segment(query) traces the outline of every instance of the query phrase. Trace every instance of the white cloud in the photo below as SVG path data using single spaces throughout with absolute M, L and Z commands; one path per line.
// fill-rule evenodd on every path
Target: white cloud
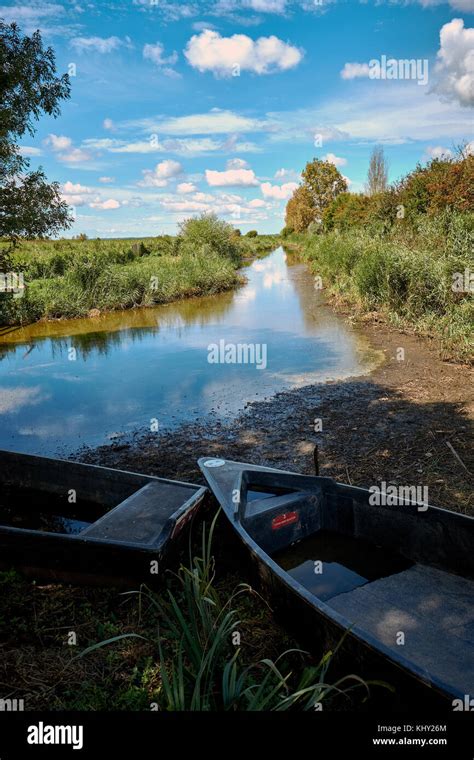
M 72 165 L 89 161 L 91 158 L 91 154 L 81 148 L 73 147 L 71 138 L 63 135 L 59 136 L 51 133 L 43 140 L 43 144 L 50 147 L 57 155 L 58 160 L 64 163 Z
M 229 159 L 226 163 L 226 169 L 230 170 L 235 169 L 245 169 L 249 168 L 249 167 L 248 163 L 244 160 L 239 158 L 231 158 L 233 159 Z
M 236 139 L 228 138 L 219 141 L 208 137 L 184 138 L 171 138 L 159 139 L 155 132 L 149 138 L 133 142 L 109 138 L 88 138 L 83 141 L 83 146 L 88 149 L 106 150 L 112 153 L 138 153 L 142 154 L 155 153 L 173 153 L 184 156 L 196 156 L 220 151 L 227 152 L 231 151 L 256 152 L 260 150 L 253 142 L 240 142 Z
M 369 67 L 368 63 L 360 63 L 355 62 L 351 63 L 345 63 L 345 64 L 341 72 L 341 77 L 346 80 L 350 80 L 356 78 L 369 77 Z
M 114 129 L 114 124 L 111 118 L 105 118 L 103 122 L 103 128 L 107 130 L 110 130 Z
M 245 5 L 254 10 L 258 12 L 279 13 L 283 13 L 286 9 L 286 0 L 246 0 Z
M 248 206 L 251 208 L 262 208 L 267 207 L 268 204 L 263 200 L 261 199 L 251 199 L 253 200 L 249 201 Z
M 300 179 L 300 174 L 293 169 L 281 168 L 275 172 L 274 178 L 278 180 L 283 180 L 294 181 Z
M 70 194 L 88 194 L 93 193 L 92 188 L 82 185 L 79 183 L 74 184 L 70 181 L 66 181 L 63 186 L 63 192 Z
M 60 136 L 50 133 L 43 143 L 51 147 L 53 151 L 61 151 L 66 150 L 72 146 L 72 142 L 71 138 L 64 136 Z
M 211 71 L 217 76 L 232 76 L 237 71 L 250 71 L 257 74 L 267 74 L 277 71 L 284 71 L 296 67 L 303 57 L 303 51 L 281 40 L 275 36 L 261 37 L 256 40 L 242 34 L 236 34 L 230 37 L 223 37 L 217 32 L 210 30 L 206 30 L 199 35 L 195 35 L 188 41 L 185 51 L 185 57 L 190 65 L 202 72 Z
M 80 148 L 72 148 L 65 152 L 58 154 L 59 160 L 67 164 L 76 164 L 86 162 L 92 158 L 91 154 L 84 150 Z
M 224 171 L 205 170 L 205 174 L 208 185 L 216 187 L 233 186 L 253 186 L 258 185 L 258 181 L 253 170 L 249 169 L 228 169 Z
M 440 146 L 428 146 L 426 150 L 426 155 L 430 158 L 436 158 L 440 159 L 445 158 L 449 158 L 453 156 L 451 149 Z
M 183 173 L 183 168 L 180 163 L 170 159 L 167 159 L 157 164 L 154 170 L 143 170 L 144 179 L 137 184 L 144 186 L 165 187 L 170 179 L 172 179 Z
M 160 203 L 166 210 L 176 212 L 205 212 L 209 210 L 209 207 L 207 203 L 202 203 L 190 200 L 184 201 L 180 201 L 164 200 Z
M 214 201 L 215 196 L 212 195 L 208 193 L 198 192 L 196 192 L 193 196 L 193 200 L 200 202 L 208 203 Z
M 157 42 L 153 44 L 146 43 L 143 48 L 143 58 L 150 60 L 158 66 L 168 65 L 172 65 L 176 63 L 178 59 L 178 55 L 175 50 L 170 56 L 166 57 L 164 55 L 164 44 Z
M 116 180 L 115 179 L 114 177 L 106 176 L 101 176 L 103 177 L 99 177 L 99 182 L 106 184 L 112 183 Z
M 184 182 L 177 185 L 177 192 L 180 194 L 187 194 L 191 193 L 196 192 L 197 189 L 195 185 L 191 182 Z
M 204 21 L 193 22 L 192 27 L 194 31 L 201 32 L 207 29 L 214 29 L 215 25 L 210 22 Z
M 100 200 L 95 201 L 90 203 L 89 206 L 92 208 L 96 208 L 104 210 L 111 210 L 119 208 L 121 204 L 118 200 L 110 198 L 104 201 Z
M 157 42 L 153 44 L 146 43 L 143 48 L 143 57 L 148 60 L 152 61 L 156 66 L 163 70 L 163 73 L 169 76 L 179 78 L 179 74 L 171 68 L 178 61 L 178 55 L 175 50 L 170 56 L 166 57 L 164 54 L 164 44 Z
M 440 48 L 437 55 L 437 61 L 435 70 L 438 77 L 433 89 L 444 98 L 457 101 L 463 106 L 474 106 L 474 28 L 465 28 L 463 19 L 454 19 L 450 22 L 445 24 L 440 31 Z
M 416 0 L 423 8 L 432 7 L 440 5 L 448 2 L 451 7 L 455 10 L 459 10 L 469 12 L 474 12 L 474 7 L 473 0 Z
M 40 2 L 31 4 L 4 6 L 0 6 L 0 17 L 7 24 L 14 22 L 18 24 L 24 33 L 30 34 L 40 28 L 44 31 L 44 23 L 51 24 L 55 24 L 58 17 L 64 16 L 65 10 L 63 6 L 55 3 L 47 3 Z M 51 31 L 50 27 L 47 31 Z
M 337 156 L 333 153 L 328 153 L 324 156 L 323 156 L 322 160 L 332 164 L 337 167 L 341 166 L 345 166 L 347 163 L 347 159 L 340 157 Z
M 96 52 L 102 54 L 106 54 L 118 49 L 123 45 L 130 46 L 130 41 L 128 37 L 124 42 L 118 36 L 113 36 L 106 38 L 95 36 L 89 37 L 77 37 L 72 39 L 70 43 L 73 48 L 80 53 L 85 52 Z
M 87 186 L 82 185 L 79 183 L 74 183 L 70 181 L 66 181 L 62 186 L 61 191 L 62 198 L 66 201 L 67 204 L 76 207 L 83 206 L 91 202 L 91 198 L 89 196 L 94 193 L 93 189 Z
M 42 152 L 40 148 L 36 147 L 28 146 L 21 146 L 19 149 L 19 153 L 23 156 L 28 157 L 32 157 L 41 156 Z
M 168 135 L 195 135 L 237 133 L 259 131 L 267 127 L 264 122 L 243 116 L 228 110 L 221 110 L 216 108 L 207 113 L 196 114 L 180 117 L 173 117 L 157 123 L 149 124 L 150 132 L 160 131 Z
M 294 191 L 298 186 L 298 184 L 294 182 L 290 182 L 279 185 L 273 185 L 269 182 L 265 182 L 261 184 L 261 189 L 264 197 L 276 200 L 286 200 L 290 198 Z

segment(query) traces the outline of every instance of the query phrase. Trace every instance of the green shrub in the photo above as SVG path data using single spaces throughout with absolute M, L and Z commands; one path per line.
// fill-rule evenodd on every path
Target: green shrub
M 229 259 L 235 263 L 239 261 L 240 253 L 233 226 L 217 217 L 216 215 L 203 213 L 200 217 L 187 219 L 179 225 L 180 232 L 179 237 L 179 255 L 192 256 L 199 254 L 208 255 L 214 253 L 223 258 Z
M 249 230 L 246 234 L 247 237 L 257 237 L 258 233 L 256 230 Z

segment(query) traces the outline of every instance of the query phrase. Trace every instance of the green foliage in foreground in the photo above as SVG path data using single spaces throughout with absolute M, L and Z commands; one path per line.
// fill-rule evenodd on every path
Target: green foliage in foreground
M 351 691 L 362 688 L 367 692 L 367 684 L 355 675 L 347 676 L 332 684 L 326 683 L 327 672 L 334 653 L 328 651 L 317 665 L 307 667 L 295 677 L 290 658 L 306 654 L 300 650 L 288 650 L 274 661 L 266 658 L 254 663 L 245 663 L 240 646 L 234 646 L 233 635 L 242 627 L 236 602 L 238 597 L 250 591 L 249 586 L 241 585 L 225 600 L 216 588 L 211 547 L 215 518 L 208 535 L 203 531 L 201 556 L 194 557 L 189 568 L 183 565 L 164 598 L 146 590 L 139 591 L 140 605 L 150 605 L 158 615 L 159 625 L 155 643 L 159 658 L 161 685 L 157 693 L 157 708 L 168 711 L 199 711 L 232 710 L 259 711 L 314 710 L 317 706 L 338 696 L 348 699 Z M 81 655 L 87 655 L 102 647 L 122 640 L 127 634 L 100 642 L 88 648 Z
M 472 284 L 468 276 L 474 274 L 474 216 L 447 210 L 436 216 L 420 215 L 411 227 L 394 226 L 389 233 L 376 233 L 372 230 L 357 228 L 315 236 L 301 235 L 293 238 L 307 260 L 311 262 L 313 273 L 322 277 L 324 286 L 328 285 L 332 291 L 364 311 L 377 311 L 386 315 L 394 324 L 411 326 L 423 333 L 440 336 L 446 356 L 462 359 L 473 358 L 474 306 Z M 455 288 L 461 278 L 462 286 Z
M 85 317 L 93 309 L 104 311 L 153 305 L 187 297 L 212 294 L 234 287 L 241 279 L 236 271 L 243 258 L 271 250 L 278 245 L 278 236 L 260 236 L 250 239 L 237 236 L 233 227 L 213 216 L 203 216 L 183 222 L 178 237 L 166 236 L 136 240 L 89 240 L 29 241 L 21 244 L 9 257 L 9 270 L 23 275 L 26 292 L 18 299 L 7 293 L 0 293 L 0 324 L 26 324 L 41 319 Z

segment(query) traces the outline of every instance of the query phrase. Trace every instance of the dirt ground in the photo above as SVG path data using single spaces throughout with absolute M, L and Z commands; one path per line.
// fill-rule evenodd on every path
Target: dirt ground
M 238 418 L 228 424 L 212 418 L 199 426 L 194 422 L 169 433 L 137 435 L 94 450 L 84 449 L 79 455 L 84 461 L 143 472 L 165 477 L 203 482 L 195 461 L 201 456 L 215 456 L 288 469 L 301 473 L 314 473 L 313 452 L 316 443 L 319 450 L 320 472 L 341 481 L 367 487 L 383 481 L 396 484 L 428 486 L 430 504 L 474 515 L 472 430 L 474 414 L 474 389 L 472 368 L 442 361 L 435 346 L 426 339 L 396 331 L 377 321 L 371 321 L 362 328 L 374 347 L 384 353 L 385 361 L 369 375 L 282 392 L 267 400 L 249 403 Z M 400 349 L 404 350 L 404 358 L 400 360 Z

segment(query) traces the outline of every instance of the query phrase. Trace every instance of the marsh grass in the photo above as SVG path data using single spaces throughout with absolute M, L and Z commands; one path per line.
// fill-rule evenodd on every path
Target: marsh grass
M 343 232 L 334 232 L 304 238 L 300 236 L 295 242 L 300 249 L 304 258 L 310 262 L 314 274 L 319 274 L 333 293 L 355 306 L 362 312 L 379 312 L 397 326 L 409 326 L 421 333 L 437 336 L 441 341 L 443 352 L 447 357 L 469 360 L 473 355 L 474 302 L 472 292 L 457 292 L 452 288 L 454 273 L 474 272 L 474 221 L 472 215 L 446 212 L 435 217 L 420 216 L 417 224 L 409 227 L 395 227 L 390 234 L 376 234 L 370 229 L 357 228 Z
M 301 649 L 287 649 L 274 660 L 267 657 L 248 663 L 243 653 L 239 638 L 243 622 L 240 615 L 239 597 L 254 593 L 247 584 L 239 584 L 231 594 L 223 596 L 216 586 L 212 541 L 217 514 L 207 532 L 204 524 L 200 554 L 190 556 L 189 566 L 182 565 L 162 596 L 142 587 L 137 593 L 140 609 L 151 608 L 159 622 L 154 645 L 158 653 L 160 680 L 156 703 L 159 710 L 169 711 L 261 711 L 314 710 L 331 701 L 343 699 L 349 702 L 354 690 L 361 690 L 367 696 L 369 685 L 356 675 L 349 675 L 329 684 L 327 677 L 328 669 L 336 652 L 327 652 L 317 664 L 302 667 L 301 663 L 309 656 Z M 126 634 L 104 640 L 88 648 L 79 656 L 83 657 L 126 638 Z
M 92 310 L 107 311 L 154 305 L 188 297 L 210 295 L 233 288 L 243 280 L 236 271 L 244 257 L 259 255 L 276 247 L 278 243 L 278 236 L 262 236 L 250 240 L 232 237 L 234 230 L 214 221 L 196 219 L 178 239 L 168 236 L 138 240 L 85 240 L 29 241 L 20 244 L 10 255 L 10 265 L 13 271 L 23 273 L 26 286 L 23 298 L 14 299 L 7 294 L 0 294 L 0 324 L 25 324 L 42 319 L 85 317 Z

